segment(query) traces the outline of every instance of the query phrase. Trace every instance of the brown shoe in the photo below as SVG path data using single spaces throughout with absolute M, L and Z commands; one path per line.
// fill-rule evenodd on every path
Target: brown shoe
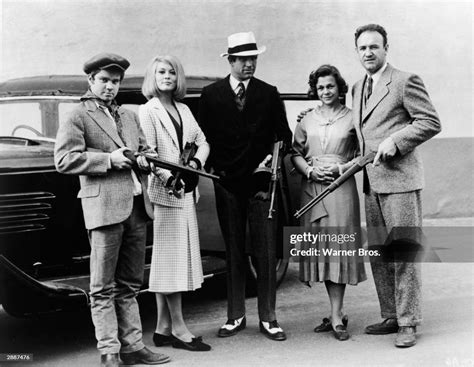
M 102 354 L 101 357 L 101 362 L 100 366 L 103 367 L 118 367 L 119 365 L 119 358 L 118 353 L 114 353 L 116 354 Z
M 412 326 L 401 326 L 398 330 L 397 336 L 395 340 L 395 346 L 398 347 L 405 348 L 414 346 L 416 343 L 416 327 Z
M 323 318 L 322 323 L 314 328 L 314 332 L 316 333 L 333 331 L 333 329 L 330 318 Z M 348 323 L 348 317 L 349 316 L 345 315 L 342 317 L 342 321 L 343 325 L 347 327 Z
M 381 323 L 370 325 L 365 328 L 365 333 L 375 335 L 383 335 L 387 334 L 396 333 L 397 332 L 399 327 L 398 324 L 397 320 L 394 318 L 387 318 Z
M 336 339 L 342 341 L 348 340 L 350 336 L 347 330 L 346 326 L 339 324 L 341 325 L 336 325 L 333 332 Z
M 129 365 L 142 364 L 151 365 L 162 364 L 170 361 L 170 357 L 166 355 L 158 353 L 151 352 L 146 346 L 142 349 L 131 353 L 120 353 L 120 357 L 124 365 Z

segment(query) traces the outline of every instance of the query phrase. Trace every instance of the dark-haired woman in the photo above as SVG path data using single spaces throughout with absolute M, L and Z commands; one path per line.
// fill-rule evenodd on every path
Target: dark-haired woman
M 300 257 L 300 279 L 310 285 L 310 282 L 324 282 L 328 293 L 331 305 L 331 317 L 323 319 L 323 323 L 315 328 L 314 332 L 333 331 L 337 340 L 347 340 L 349 336 L 347 329 L 348 320 L 343 311 L 343 300 L 346 284 L 354 285 L 367 279 L 362 258 L 358 256 L 358 250 L 361 246 L 360 235 L 360 219 L 359 202 L 355 179 L 352 177 L 310 210 L 302 219 L 301 225 L 318 233 L 325 233 L 330 240 L 320 240 L 315 245 L 319 252 L 318 256 Z M 351 110 L 340 103 L 339 96 L 347 93 L 347 85 L 337 69 L 331 65 L 323 65 L 310 74 L 309 81 L 310 88 L 309 95 L 321 102 L 298 123 L 295 130 L 293 147 L 295 152 L 291 159 L 296 169 L 302 176 L 301 205 L 305 204 L 322 191 L 353 164 L 358 154 L 357 138 L 352 122 Z M 344 241 L 334 241 L 334 236 L 348 235 Z M 334 251 L 330 255 L 324 254 L 323 249 Z

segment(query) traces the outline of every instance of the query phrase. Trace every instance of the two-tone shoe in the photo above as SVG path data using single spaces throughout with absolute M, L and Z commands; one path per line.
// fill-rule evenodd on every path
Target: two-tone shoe
M 236 334 L 240 331 L 246 328 L 246 318 L 244 315 L 242 318 L 236 319 L 228 319 L 226 323 L 219 329 L 218 333 L 218 337 L 227 337 L 232 336 Z
M 264 323 L 265 322 L 260 321 L 259 326 L 261 334 L 262 333 L 268 338 L 272 340 L 279 341 L 283 341 L 287 339 L 286 335 L 282 328 L 281 328 L 276 320 L 273 321 Z

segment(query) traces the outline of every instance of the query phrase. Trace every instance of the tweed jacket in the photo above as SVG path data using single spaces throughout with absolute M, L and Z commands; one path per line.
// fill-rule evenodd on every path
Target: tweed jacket
M 368 101 L 366 108 L 362 106 L 362 101 L 365 78 L 357 82 L 352 88 L 353 106 L 353 119 L 362 154 L 366 154 L 370 151 L 376 152 L 380 143 L 390 136 L 393 140 L 397 148 L 397 153 L 393 158 L 376 166 L 370 164 L 366 166 L 370 187 L 374 192 L 383 194 L 407 192 L 422 189 L 424 185 L 424 177 L 422 161 L 416 147 L 432 137 L 441 131 L 440 121 L 422 81 L 417 75 L 397 70 L 389 64 L 383 72 Z
M 164 160 L 179 164 L 180 152 L 179 141 L 173 124 L 166 110 L 158 98 L 154 97 L 139 108 L 139 119 L 149 145 L 153 149 L 158 153 L 158 157 Z M 195 119 L 189 108 L 185 104 L 174 101 L 182 121 L 183 139 L 183 150 L 186 142 L 195 143 L 198 147 L 195 156 L 200 161 L 203 166 L 206 162 L 210 149 L 205 136 Z M 169 190 L 165 186 L 168 180 L 172 175 L 169 170 L 158 168 L 157 175 L 151 174 L 149 178 L 149 187 L 148 191 L 151 202 L 171 207 L 184 207 L 184 199 L 179 199 L 168 193 Z M 196 197 L 200 196 L 196 190 Z
M 118 134 L 113 121 L 98 107 L 94 101 L 86 100 L 76 107 L 66 121 L 60 124 L 56 139 L 54 159 L 57 170 L 61 173 L 79 175 L 81 188 L 77 196 L 81 199 L 86 228 L 90 230 L 99 227 L 119 223 L 127 219 L 132 212 L 134 198 L 133 193 L 134 185 L 130 170 L 114 170 L 109 168 L 110 153 L 125 146 Z M 123 126 L 123 132 L 129 148 L 133 151 L 145 151 L 149 149 L 142 131 L 136 113 L 120 107 L 119 112 Z M 146 191 L 146 175 L 140 175 L 145 208 L 149 217 L 153 220 L 153 212 Z
M 234 93 L 227 77 L 208 86 L 203 89 L 200 102 L 199 119 L 200 124 L 211 146 L 211 152 L 208 163 L 222 178 L 221 183 L 228 187 L 234 183 L 238 186 L 242 183 L 248 182 L 254 170 L 267 154 L 271 154 L 272 143 L 277 139 L 285 142 L 287 147 L 291 146 L 292 133 L 288 126 L 285 110 L 276 87 L 270 85 L 254 77 L 250 79 L 245 95 L 245 104 L 241 113 L 237 107 Z

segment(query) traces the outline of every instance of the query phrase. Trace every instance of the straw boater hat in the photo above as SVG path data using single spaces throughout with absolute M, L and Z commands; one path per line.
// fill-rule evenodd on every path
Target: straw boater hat
M 257 48 L 256 40 L 253 32 L 242 32 L 233 34 L 228 37 L 228 48 L 227 52 L 220 55 L 221 57 L 225 57 L 230 55 L 235 56 L 253 56 L 258 55 L 266 51 L 266 47 Z

